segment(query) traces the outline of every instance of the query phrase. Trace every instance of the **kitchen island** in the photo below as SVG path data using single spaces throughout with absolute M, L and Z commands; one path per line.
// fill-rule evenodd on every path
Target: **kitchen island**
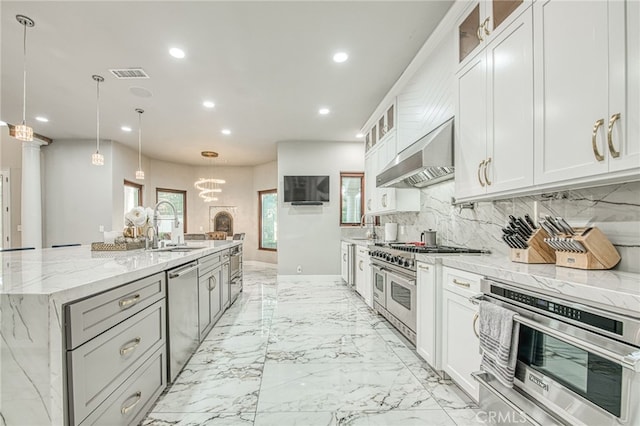
M 192 251 L 148 251 L 140 250 L 113 252 L 94 252 L 87 246 L 0 253 L 3 269 L 0 285 L 0 336 L 0 423 L 9 425 L 38 424 L 62 425 L 68 422 L 65 319 L 64 306 L 69 303 L 112 290 L 126 284 L 142 280 L 153 275 L 163 276 L 165 271 L 241 244 L 240 241 L 198 241 Z

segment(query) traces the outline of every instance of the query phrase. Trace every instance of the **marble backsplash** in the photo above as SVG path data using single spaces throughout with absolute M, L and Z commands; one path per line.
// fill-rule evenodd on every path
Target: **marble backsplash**
M 545 215 L 562 216 L 574 227 L 587 226 L 597 226 L 605 233 L 621 255 L 622 260 L 614 269 L 623 271 L 640 273 L 640 182 L 613 185 L 495 201 L 477 202 L 474 209 L 461 208 L 450 203 L 454 193 L 454 182 L 450 181 L 421 190 L 421 211 L 417 213 L 404 213 L 382 216 L 381 223 L 398 222 L 398 241 L 419 241 L 422 230 L 432 229 L 437 231 L 438 244 L 488 249 L 495 253 L 502 253 L 507 257 L 509 249 L 501 239 L 501 229 L 507 223 L 509 215 L 522 216 L 527 213 L 532 217 L 541 217 Z

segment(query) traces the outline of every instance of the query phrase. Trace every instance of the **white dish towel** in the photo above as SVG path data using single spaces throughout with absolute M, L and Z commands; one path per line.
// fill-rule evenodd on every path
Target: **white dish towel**
M 481 362 L 481 369 L 492 374 L 504 385 L 511 388 L 513 384 L 517 359 L 519 324 L 513 320 L 515 312 L 488 302 L 482 301 L 479 306 L 479 327 L 480 347 L 482 355 Z

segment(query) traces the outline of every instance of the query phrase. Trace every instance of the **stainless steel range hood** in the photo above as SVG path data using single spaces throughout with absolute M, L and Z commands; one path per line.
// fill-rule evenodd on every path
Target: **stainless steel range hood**
M 454 178 L 454 157 L 453 152 L 454 146 L 453 117 L 399 153 L 392 162 L 388 164 L 376 178 L 376 187 L 412 188 L 416 187 L 420 188 L 449 179 Z

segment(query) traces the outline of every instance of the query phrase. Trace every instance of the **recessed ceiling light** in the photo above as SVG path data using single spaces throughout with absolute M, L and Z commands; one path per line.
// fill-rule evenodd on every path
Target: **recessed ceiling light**
M 327 108 L 322 108 L 318 110 L 319 114 L 324 115 L 325 115 L 329 114 L 330 110 Z
M 122 125 L 121 130 L 127 132 L 131 132 L 132 130 L 132 128 L 128 126 L 123 126 Z
M 0 121 L 0 127 L 5 126 L 7 126 L 7 123 L 3 121 Z
M 40 122 L 49 122 L 49 119 L 45 117 L 41 116 L 39 116 L 35 117 L 36 120 Z
M 181 59 L 185 57 L 185 52 L 181 49 L 177 48 L 173 47 L 175 48 L 170 48 L 169 51 L 170 55 L 176 58 Z
M 358 133 L 354 136 L 357 138 L 362 138 L 365 136 L 361 133 Z
M 222 129 L 221 133 L 225 135 L 230 135 L 231 133 L 232 132 L 228 129 Z
M 348 54 L 345 52 L 338 52 L 334 54 L 333 58 L 334 62 L 339 63 L 345 62 L 348 58 Z
M 214 102 L 210 101 L 204 101 L 203 104 L 204 107 L 209 108 L 214 108 L 215 104 Z

